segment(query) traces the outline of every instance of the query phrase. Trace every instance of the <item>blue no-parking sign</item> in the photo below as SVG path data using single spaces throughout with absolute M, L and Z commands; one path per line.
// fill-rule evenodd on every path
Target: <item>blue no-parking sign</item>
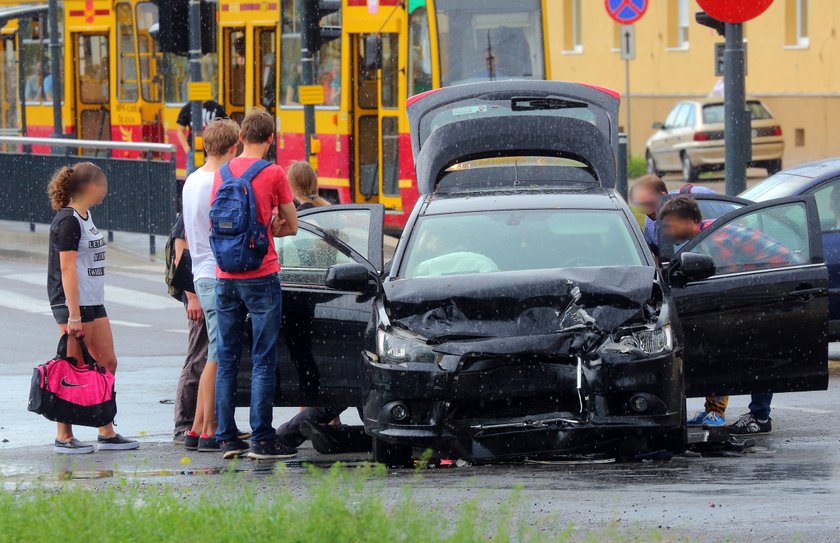
M 641 18 L 647 10 L 648 4 L 648 0 L 605 0 L 605 6 L 608 13 L 614 20 L 620 24 L 627 25 L 631 24 Z

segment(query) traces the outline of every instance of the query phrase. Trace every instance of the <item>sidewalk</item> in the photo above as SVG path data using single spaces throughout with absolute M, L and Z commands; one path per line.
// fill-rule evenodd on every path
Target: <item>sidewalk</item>
M 49 224 L 35 224 L 35 232 L 30 232 L 28 223 L 12 221 L 0 220 L 0 259 L 27 260 L 46 263 L 49 238 Z M 150 239 L 148 234 L 121 232 L 113 232 L 114 240 L 108 243 L 108 264 L 119 267 L 144 268 L 148 267 L 150 271 L 159 269 L 162 273 L 164 251 L 167 240 L 166 236 L 155 236 L 155 256 L 150 255 Z

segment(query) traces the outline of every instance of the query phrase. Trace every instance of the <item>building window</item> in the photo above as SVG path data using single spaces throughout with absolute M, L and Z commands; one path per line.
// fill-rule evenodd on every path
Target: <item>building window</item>
M 566 53 L 579 53 L 583 50 L 581 34 L 581 0 L 563 0 L 563 25 L 564 31 L 563 35 L 564 43 L 563 51 Z
M 787 47 L 808 47 L 809 43 L 808 24 L 808 0 L 786 0 L 786 38 L 785 42 Z
M 689 0 L 668 0 L 667 11 L 668 20 L 667 45 L 668 49 L 677 50 L 686 50 L 689 46 L 689 24 L 690 12 Z

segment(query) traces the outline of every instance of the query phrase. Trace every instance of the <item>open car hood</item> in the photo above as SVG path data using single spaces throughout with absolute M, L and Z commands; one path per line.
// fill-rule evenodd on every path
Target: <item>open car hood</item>
M 611 189 L 615 184 L 618 143 L 618 115 L 619 101 L 612 91 L 580 84 L 551 81 L 509 80 L 459 85 L 438 89 L 410 98 L 407 109 L 410 125 L 412 146 L 419 192 L 425 194 L 465 182 L 457 176 L 448 176 L 447 170 L 454 164 L 474 159 L 516 157 L 550 157 L 567 158 L 584 164 L 590 175 L 589 182 Z M 569 181 L 566 174 L 570 167 L 530 172 L 514 168 L 506 175 L 497 176 L 494 186 L 528 184 L 550 185 Z
M 436 351 L 452 354 L 475 352 L 498 354 L 551 353 L 556 354 L 574 354 L 587 351 L 603 336 L 640 314 L 651 296 L 655 268 L 644 266 L 629 267 L 585 268 L 492 273 L 481 275 L 417 278 L 390 282 L 385 285 L 385 307 L 392 324 L 413 331 L 439 345 Z

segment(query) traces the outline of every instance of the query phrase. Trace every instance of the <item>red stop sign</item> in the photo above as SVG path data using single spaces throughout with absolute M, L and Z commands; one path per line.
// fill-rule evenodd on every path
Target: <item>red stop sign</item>
M 773 0 L 697 0 L 700 7 L 710 16 L 720 21 L 731 23 L 741 23 L 752 19 L 758 16 L 762 13 L 772 4 Z

